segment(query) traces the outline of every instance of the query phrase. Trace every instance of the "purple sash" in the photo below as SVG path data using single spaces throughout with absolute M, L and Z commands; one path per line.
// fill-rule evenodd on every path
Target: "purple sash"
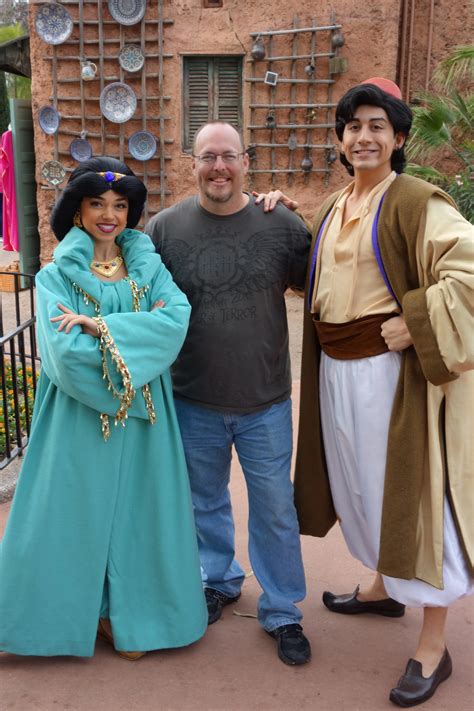
M 387 288 L 390 293 L 400 308 L 401 306 L 393 290 L 389 281 L 383 264 L 378 241 L 378 227 L 379 217 L 385 196 L 385 192 L 380 201 L 372 227 L 372 244 L 378 267 Z
M 312 257 L 310 268 L 309 288 L 308 293 L 308 297 L 307 301 L 308 309 L 311 310 L 311 300 L 314 287 L 315 271 L 316 264 L 318 251 L 320 242 L 324 228 L 328 218 L 331 211 L 330 210 L 324 219 L 320 227 L 316 241 L 315 246 Z

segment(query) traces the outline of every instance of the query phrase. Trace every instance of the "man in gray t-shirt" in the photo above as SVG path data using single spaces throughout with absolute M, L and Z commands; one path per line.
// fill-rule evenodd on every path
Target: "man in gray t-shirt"
M 258 606 L 258 620 L 277 641 L 279 657 L 287 664 L 301 664 L 310 660 L 311 649 L 299 623 L 302 616 L 295 604 L 305 597 L 305 585 L 290 471 L 292 449 L 291 384 L 287 323 L 284 294 L 287 287 L 303 288 L 310 236 L 301 220 L 283 207 L 266 214 L 242 188 L 249 161 L 237 131 L 227 123 L 213 122 L 200 129 L 195 137 L 193 167 L 199 194 L 157 214 L 145 228 L 178 286 L 186 293 L 193 309 L 186 342 L 172 370 L 176 406 L 189 471 L 210 624 L 220 619 L 224 606 L 238 599 L 245 574 L 235 558 L 233 518 L 228 488 L 232 443 L 236 450 L 246 478 L 249 498 L 249 551 L 252 568 L 263 590 Z

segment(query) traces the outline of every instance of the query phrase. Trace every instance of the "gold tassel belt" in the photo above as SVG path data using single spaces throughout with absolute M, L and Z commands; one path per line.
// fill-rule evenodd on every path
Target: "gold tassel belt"
M 379 355 L 389 350 L 381 334 L 381 327 L 384 322 L 397 315 L 395 312 L 387 314 L 378 314 L 366 316 L 349 322 L 339 323 L 324 322 L 317 320 L 317 316 L 313 315 L 313 320 L 321 347 L 324 353 L 333 359 L 347 360 L 364 358 Z

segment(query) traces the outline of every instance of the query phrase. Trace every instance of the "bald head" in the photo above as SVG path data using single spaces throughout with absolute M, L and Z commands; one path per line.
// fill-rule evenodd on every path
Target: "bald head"
M 200 138 L 204 133 L 204 138 L 211 132 L 212 134 L 213 128 L 220 127 L 225 131 L 228 136 L 238 140 L 239 151 L 243 152 L 245 149 L 242 135 L 240 133 L 236 128 L 229 123 L 221 120 L 216 120 L 202 125 L 197 131 L 194 137 L 192 149 L 193 155 L 199 154 L 196 148 Z

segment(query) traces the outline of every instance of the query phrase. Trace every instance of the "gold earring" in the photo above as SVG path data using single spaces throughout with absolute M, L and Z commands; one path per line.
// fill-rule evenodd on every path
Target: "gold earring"
M 82 228 L 83 226 L 83 222 L 82 224 L 81 217 L 79 211 L 77 211 L 74 216 L 73 220 L 73 224 L 75 227 Z

